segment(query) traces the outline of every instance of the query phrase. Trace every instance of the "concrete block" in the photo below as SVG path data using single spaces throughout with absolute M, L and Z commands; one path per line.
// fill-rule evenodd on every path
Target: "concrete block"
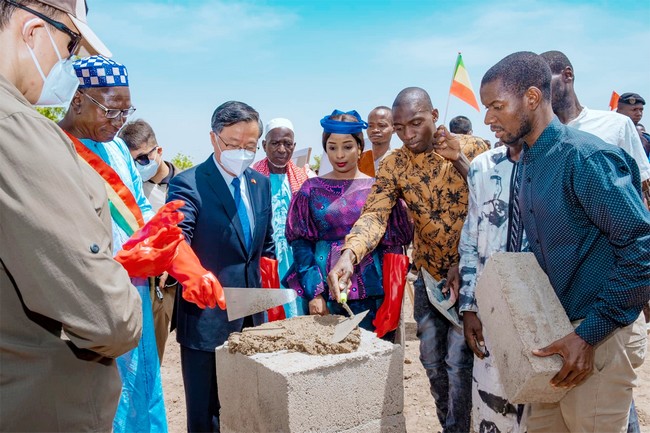
M 218 376 L 218 388 L 221 405 L 220 423 L 222 433 L 284 432 L 352 432 L 357 433 L 376 432 L 389 433 L 406 431 L 403 413 L 403 350 L 401 346 L 392 344 L 379 339 L 372 333 L 361 329 L 361 343 L 358 350 L 352 353 L 320 356 L 284 351 L 247 356 L 237 353 L 229 353 L 228 342 L 216 349 L 216 360 Z
M 406 432 L 405 419 L 403 414 L 386 417 L 378 420 L 373 420 L 363 424 L 344 431 L 343 433 L 402 433 Z
M 514 253 L 500 252 L 494 254 L 488 261 L 477 282 L 476 295 L 481 320 L 490 342 L 490 356 L 494 358 L 508 399 L 513 403 L 544 402 L 558 402 L 568 390 L 550 387 L 549 381 L 562 368 L 562 360 L 559 355 L 543 358 L 533 355 L 532 350 L 542 348 L 570 333 L 574 330 L 546 275 L 540 267 L 533 253 Z

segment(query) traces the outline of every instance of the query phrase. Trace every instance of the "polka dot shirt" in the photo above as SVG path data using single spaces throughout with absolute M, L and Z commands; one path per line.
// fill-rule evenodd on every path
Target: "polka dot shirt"
M 604 142 L 595 136 L 563 125 L 555 118 L 547 127 L 533 146 L 524 145 L 523 174 L 520 196 L 522 219 L 530 247 L 555 290 L 571 321 L 584 319 L 575 332 L 589 344 L 596 345 L 619 327 L 626 326 L 634 321 L 650 298 L 650 213 L 642 203 L 639 171 L 635 162 L 625 151 Z

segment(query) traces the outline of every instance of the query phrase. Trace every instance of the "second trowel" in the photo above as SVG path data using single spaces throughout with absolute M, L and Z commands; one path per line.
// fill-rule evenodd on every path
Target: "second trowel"
M 368 314 L 369 310 L 367 310 L 355 315 L 347 304 L 347 294 L 344 292 L 341 293 L 341 305 L 351 317 L 345 319 L 336 326 L 331 341 L 332 344 L 338 343 L 345 339 L 359 324 L 365 317 Z
M 226 308 L 229 322 L 234 320 L 265 311 L 271 308 L 291 302 L 297 298 L 297 294 L 295 290 L 291 289 L 242 288 L 223 287 L 226 301 Z

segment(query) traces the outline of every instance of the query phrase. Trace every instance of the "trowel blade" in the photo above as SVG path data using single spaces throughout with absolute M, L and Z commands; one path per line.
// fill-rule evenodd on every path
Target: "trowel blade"
M 368 314 L 369 310 L 366 310 L 352 317 L 350 317 L 344 320 L 336 326 L 331 342 L 331 344 L 338 343 L 347 337 L 348 334 L 353 331 L 364 318 Z
M 297 294 L 295 290 L 291 289 L 242 288 L 223 287 L 226 301 L 226 308 L 229 322 L 234 320 L 267 310 L 274 307 L 293 301 L 297 298 Z

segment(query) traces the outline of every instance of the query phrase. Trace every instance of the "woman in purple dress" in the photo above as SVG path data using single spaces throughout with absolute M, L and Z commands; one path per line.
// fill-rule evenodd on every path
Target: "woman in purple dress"
M 309 314 L 324 315 L 328 313 L 346 315 L 340 304 L 330 297 L 326 275 L 339 258 L 345 237 L 359 217 L 375 180 L 359 171 L 357 163 L 364 147 L 363 129 L 367 128 L 367 123 L 362 120 L 356 111 L 345 113 L 336 110 L 320 122 L 324 129 L 322 143 L 333 168 L 331 172 L 315 178 L 308 179 L 294 196 L 289 209 L 285 235 L 293 251 L 294 263 L 285 278 L 286 286 L 293 288 L 308 302 Z M 348 305 L 354 313 L 371 310 L 359 326 L 374 332 L 372 322 L 384 298 L 382 283 L 382 263 L 384 253 L 404 253 L 404 247 L 410 243 L 413 231 L 404 203 L 400 201 L 393 209 L 385 235 L 377 248 L 363 259 L 355 268 L 348 294 Z M 391 340 L 394 332 L 385 336 Z

